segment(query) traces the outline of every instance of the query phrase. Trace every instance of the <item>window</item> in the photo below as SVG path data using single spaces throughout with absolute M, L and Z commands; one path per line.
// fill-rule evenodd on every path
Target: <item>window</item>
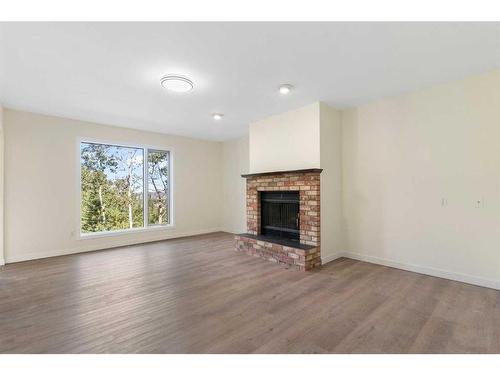
M 115 145 L 90 142 L 80 142 L 80 182 L 81 196 L 80 219 L 80 233 L 84 235 L 93 233 L 131 230 L 153 226 L 167 225 L 171 222 L 170 179 L 170 155 L 169 151 L 130 146 Z
M 148 224 L 153 225 L 159 225 L 168 223 L 168 203 L 169 191 L 168 187 L 169 183 L 168 179 L 169 171 L 169 153 L 165 151 L 153 150 L 148 150 Z

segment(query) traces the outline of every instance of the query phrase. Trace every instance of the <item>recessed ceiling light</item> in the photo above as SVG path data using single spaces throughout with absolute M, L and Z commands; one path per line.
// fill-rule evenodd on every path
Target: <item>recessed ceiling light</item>
M 279 89 L 280 94 L 285 95 L 289 94 L 292 90 L 294 87 L 292 85 L 288 84 L 284 84 L 280 86 Z
M 224 115 L 219 113 L 215 113 L 213 114 L 212 115 L 213 119 L 216 120 L 221 120 Z
M 162 87 L 170 91 L 179 93 L 191 91 L 194 86 L 193 82 L 188 78 L 180 75 L 166 75 L 161 78 L 160 82 Z

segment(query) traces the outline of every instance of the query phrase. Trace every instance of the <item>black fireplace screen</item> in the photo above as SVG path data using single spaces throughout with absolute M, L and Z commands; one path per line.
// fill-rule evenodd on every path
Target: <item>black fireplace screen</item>
M 298 241 L 300 240 L 299 223 L 299 191 L 268 191 L 260 193 L 261 209 L 261 234 L 267 236 L 283 238 Z

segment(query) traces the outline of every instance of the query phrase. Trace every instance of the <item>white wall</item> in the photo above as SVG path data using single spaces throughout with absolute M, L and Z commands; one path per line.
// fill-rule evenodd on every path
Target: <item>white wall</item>
M 344 112 L 342 117 L 343 149 L 343 214 L 345 219 L 347 256 L 459 280 L 500 288 L 500 70 L 487 74 L 374 103 Z M 476 201 L 483 199 L 485 207 L 475 208 Z M 443 208 L 441 201 L 444 197 L 447 203 Z
M 320 165 L 323 170 L 321 174 L 321 203 L 321 253 L 323 264 L 336 258 L 345 250 L 344 245 L 344 235 L 342 219 L 342 200 L 341 189 L 342 185 L 341 181 L 342 177 L 341 152 L 341 112 L 323 103 L 320 103 Z
M 223 147 L 223 159 L 224 163 L 223 184 L 223 197 L 224 201 L 223 210 L 223 226 L 225 231 L 233 233 L 242 233 L 246 232 L 246 179 L 240 176 L 248 172 L 249 168 L 249 138 L 246 136 L 241 138 L 224 142 Z
M 140 131 L 4 109 L 5 156 L 5 259 L 9 262 L 104 248 L 220 230 L 222 222 L 222 143 L 212 142 Z M 79 204 L 77 197 L 77 140 L 80 137 L 174 148 L 174 213 L 175 229 L 119 235 L 111 237 L 78 240 L 75 235 L 77 225 L 76 221 Z
M 319 168 L 320 164 L 319 127 L 319 101 L 310 105 L 288 112 L 267 118 L 250 124 L 249 133 L 250 173 L 313 168 Z

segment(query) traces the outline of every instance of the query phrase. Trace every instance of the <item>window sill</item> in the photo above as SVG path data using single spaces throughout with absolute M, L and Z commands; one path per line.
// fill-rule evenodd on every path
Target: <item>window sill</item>
M 173 224 L 168 224 L 166 225 L 159 225 L 143 228 L 125 229 L 121 230 L 107 231 L 102 232 L 80 233 L 77 236 L 77 240 L 96 239 L 94 238 L 109 237 L 120 236 L 130 234 L 143 233 L 152 232 L 156 232 L 164 230 L 171 230 L 176 228 Z

